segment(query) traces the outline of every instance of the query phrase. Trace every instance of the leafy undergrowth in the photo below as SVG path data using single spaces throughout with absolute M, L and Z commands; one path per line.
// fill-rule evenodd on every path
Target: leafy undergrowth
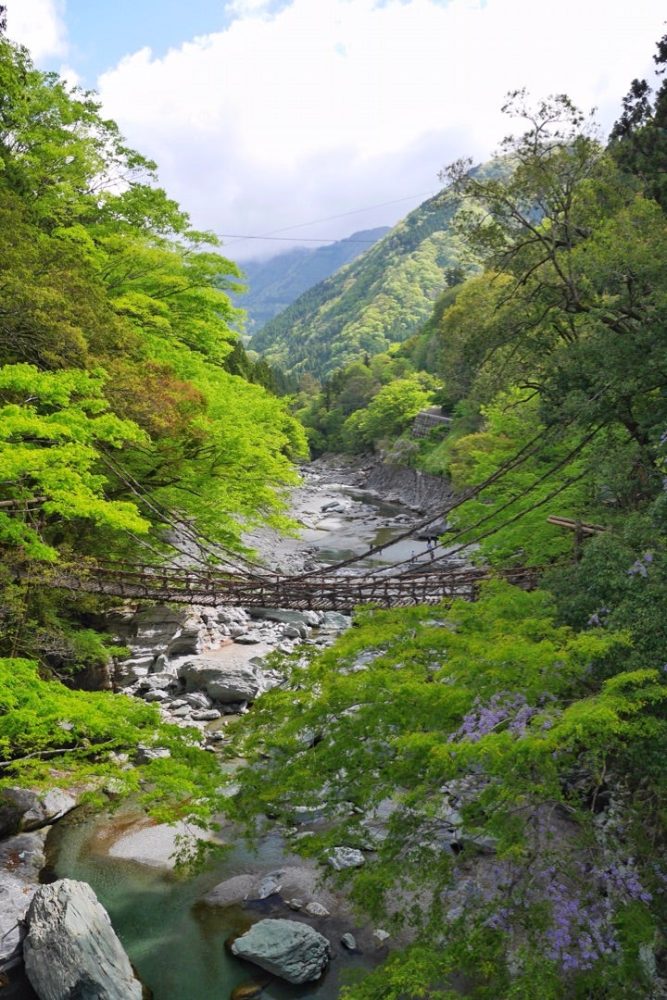
M 218 764 L 214 756 L 201 750 L 188 731 L 161 722 L 157 708 L 140 700 L 107 692 L 73 691 L 56 680 L 41 677 L 35 662 L 19 659 L 0 659 L 0 787 L 18 785 L 37 788 L 54 786 L 88 788 L 85 800 L 97 805 L 119 802 L 130 796 L 156 820 L 164 822 L 187 819 L 205 827 L 222 807 Z M 171 755 L 139 765 L 133 760 L 139 745 L 167 747 Z
M 452 997 L 450 976 L 464 977 L 466 994 L 475 997 L 624 997 L 650 978 L 645 951 L 652 949 L 662 893 L 654 846 L 642 849 L 640 831 L 656 818 L 632 807 L 630 792 L 641 773 L 658 795 L 659 773 L 642 765 L 658 744 L 665 747 L 667 685 L 660 669 L 609 670 L 629 647 L 628 635 L 594 628 L 578 632 L 556 623 L 553 598 L 545 592 L 528 593 L 501 582 L 491 582 L 477 603 L 362 613 L 353 628 L 307 666 L 293 666 L 292 689 L 269 692 L 239 727 L 235 749 L 249 758 L 234 805 L 238 817 L 253 825 L 262 814 L 294 827 L 311 808 L 327 817 L 312 835 L 295 841 L 300 851 L 323 858 L 332 847 L 344 845 L 371 851 L 364 866 L 345 876 L 361 909 L 415 942 L 367 980 L 348 988 L 348 998 Z

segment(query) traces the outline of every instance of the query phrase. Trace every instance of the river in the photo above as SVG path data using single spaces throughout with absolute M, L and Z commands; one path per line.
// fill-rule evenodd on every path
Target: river
M 108 911 L 113 924 L 142 979 L 157 1000 L 226 1000 L 235 985 L 252 979 L 254 968 L 232 957 L 224 947 L 226 937 L 249 926 L 248 910 L 202 906 L 198 900 L 216 884 L 240 873 L 262 872 L 288 864 L 300 865 L 302 860 L 289 856 L 278 832 L 264 839 L 252 852 L 244 842 L 237 842 L 226 856 L 195 878 L 183 878 L 166 869 L 111 856 L 106 848 L 107 831 L 123 819 L 96 816 L 82 821 L 76 814 L 54 827 L 48 843 L 49 867 L 43 876 L 47 879 L 70 877 L 89 882 Z M 398 504 L 390 504 L 360 489 L 359 478 L 350 467 L 329 462 L 306 469 L 303 485 L 293 492 L 293 513 L 301 526 L 301 538 L 285 540 L 268 533 L 257 533 L 254 539 L 276 568 L 295 570 L 322 567 L 365 551 L 370 546 L 392 541 L 417 515 Z M 321 981 L 297 988 L 275 980 L 261 994 L 267 1000 L 294 998 L 329 1000 L 338 997 L 345 978 L 373 966 L 385 956 L 386 950 L 370 943 L 370 928 L 359 927 L 348 917 L 335 913 L 329 918 L 314 918 L 308 921 L 332 941 L 334 957 Z M 424 558 L 428 543 L 412 540 L 398 542 L 362 565 L 380 565 L 414 556 Z M 343 932 L 350 931 L 366 943 L 363 954 L 351 954 L 339 944 Z M 27 1000 L 35 996 L 28 986 L 16 984 L 8 997 Z M 284 907 L 275 916 L 288 916 Z M 267 916 L 272 903 L 264 903 Z M 229 841 L 229 829 L 221 835 Z

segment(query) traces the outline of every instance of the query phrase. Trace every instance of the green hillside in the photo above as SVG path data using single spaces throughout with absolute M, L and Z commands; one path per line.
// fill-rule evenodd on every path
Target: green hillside
M 357 232 L 346 238 L 327 245 L 314 248 L 299 246 L 266 259 L 245 261 L 242 266 L 248 290 L 233 297 L 234 302 L 247 312 L 246 330 L 251 334 L 258 331 L 275 316 L 286 308 L 308 289 L 322 281 L 356 258 L 390 231 L 390 227 L 386 226 Z
M 268 361 L 298 375 L 307 371 L 322 377 L 367 354 L 373 355 L 385 351 L 390 344 L 404 341 L 415 333 L 431 314 L 434 302 L 447 284 L 450 269 L 459 269 L 460 242 L 449 227 L 457 206 L 455 202 L 439 193 L 414 210 L 374 247 L 334 275 L 306 292 L 254 336 L 251 347 L 265 354 Z

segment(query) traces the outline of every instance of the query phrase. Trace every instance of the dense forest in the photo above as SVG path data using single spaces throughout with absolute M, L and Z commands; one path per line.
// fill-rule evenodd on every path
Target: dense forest
M 0 35 L 0 548 L 0 787 L 84 786 L 91 805 L 131 796 L 161 821 L 185 817 L 204 826 L 222 811 L 254 835 L 267 824 L 294 832 L 297 811 L 317 808 L 329 822 L 289 845 L 317 859 L 341 843 L 366 852 L 367 861 L 336 876 L 360 907 L 401 942 L 375 970 L 342 989 L 348 1000 L 654 998 L 666 995 L 664 753 L 667 745 L 667 80 L 656 91 L 635 80 L 607 143 L 564 95 L 534 104 L 519 90 L 504 109 L 518 129 L 502 143 L 491 172 L 461 161 L 443 171 L 444 192 L 410 215 L 372 250 L 300 299 L 261 333 L 266 361 L 249 359 L 235 334 L 239 270 L 155 183 L 155 165 L 130 148 L 93 97 L 35 69 L 27 52 Z M 365 607 L 333 647 L 283 662 L 289 681 L 262 696 L 230 729 L 229 758 L 247 764 L 230 776 L 181 729 L 162 723 L 156 706 L 124 695 L 77 690 L 77 676 L 123 650 L 113 647 L 101 624 L 110 601 L 43 587 L 60 567 L 98 558 L 162 565 L 186 553 L 205 561 L 245 555 L 243 530 L 263 523 L 289 530 L 284 497 L 307 450 L 306 432 L 315 451 L 384 449 L 419 468 L 450 477 L 455 488 L 446 546 L 498 571 L 475 600 L 382 611 Z M 416 443 L 408 433 L 415 413 L 435 402 L 454 416 L 449 432 Z M 274 395 L 270 363 L 302 376 L 300 392 L 292 400 Z M 504 581 L 503 570 L 516 565 L 533 568 L 540 584 L 529 592 Z M 126 752 L 158 741 L 171 755 L 126 768 Z M 584 539 L 546 521 L 557 514 L 591 527 Z M 667 36 L 655 55 L 658 71 L 667 67 Z M 379 290 L 366 310 L 365 281 Z
M 95 627 L 102 606 L 93 597 L 83 600 L 34 587 L 26 582 L 71 559 L 104 558 L 161 564 L 195 536 L 208 539 L 209 549 L 240 549 L 243 528 L 258 523 L 284 524 L 284 489 L 296 480 L 292 461 L 305 453 L 303 433 L 282 402 L 259 383 L 269 368 L 249 362 L 231 326 L 237 316 L 226 291 L 238 286 L 238 268 L 219 254 L 214 235 L 192 230 L 186 214 L 155 184 L 155 165 L 125 145 L 114 122 L 104 119 L 95 98 L 33 68 L 28 53 L 0 36 L 0 468 L 0 544 L 3 556 L 0 583 L 0 651 L 3 677 L 0 735 L 4 783 L 14 783 L 22 771 L 33 781 L 48 780 L 48 760 L 59 747 L 71 752 L 62 765 L 73 771 L 117 772 L 123 785 L 137 787 L 136 773 L 119 773 L 112 751 L 136 742 L 160 725 L 156 709 L 136 701 L 66 691 L 48 678 L 65 677 L 109 659 L 108 641 Z M 166 736 L 178 749 L 162 777 L 166 799 L 150 797 L 159 811 L 172 799 L 182 812 L 185 788 L 215 787 L 215 767 L 176 734 Z
M 375 246 L 349 265 L 305 292 L 290 306 L 263 327 L 252 339 L 251 346 L 269 361 L 295 377 L 307 372 L 316 377 L 329 376 L 337 369 L 368 354 L 375 354 L 413 335 L 430 315 L 436 298 L 449 282 L 458 280 L 461 270 L 460 258 L 461 244 L 450 226 L 456 208 L 456 199 L 438 196 L 425 202 L 398 224 Z

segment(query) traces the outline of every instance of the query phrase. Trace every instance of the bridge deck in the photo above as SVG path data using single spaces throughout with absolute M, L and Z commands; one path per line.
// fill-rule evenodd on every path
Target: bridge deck
M 82 567 L 59 568 L 35 583 L 68 590 L 101 594 L 132 600 L 211 606 L 229 604 L 245 607 L 280 607 L 293 609 L 350 612 L 359 605 L 370 604 L 385 607 L 433 604 L 450 597 L 473 597 L 480 582 L 491 574 L 481 569 L 454 569 L 389 576 L 313 576 L 295 577 L 275 575 L 249 576 L 158 568 L 147 566 L 121 567 L 115 565 L 95 564 Z M 530 586 L 535 572 L 518 569 L 504 574 L 510 581 Z

